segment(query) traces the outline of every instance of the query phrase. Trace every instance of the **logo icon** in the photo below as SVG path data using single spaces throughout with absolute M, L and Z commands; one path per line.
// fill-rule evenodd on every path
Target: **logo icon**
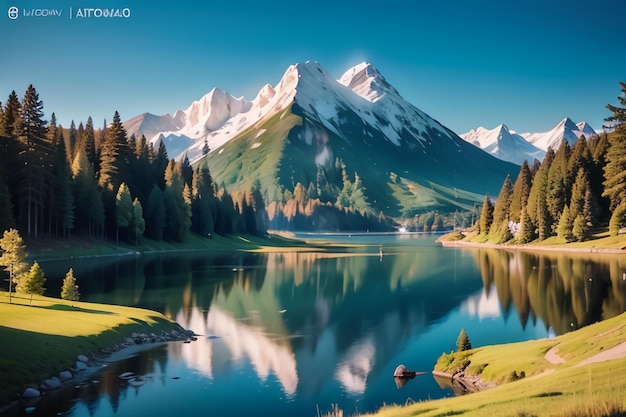
M 17 19 L 19 15 L 19 11 L 18 7 L 14 6 L 13 6 L 8 9 L 8 15 L 9 19 L 14 20 L 16 20 Z

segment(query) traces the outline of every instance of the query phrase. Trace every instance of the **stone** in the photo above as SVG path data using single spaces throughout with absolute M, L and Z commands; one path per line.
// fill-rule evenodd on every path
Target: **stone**
M 52 390 L 57 389 L 61 387 L 61 383 L 60 379 L 56 377 L 52 377 L 43 381 L 40 387 L 44 390 L 49 391 L 47 390 Z
M 88 370 L 88 366 L 85 363 L 81 361 L 77 361 L 75 365 L 75 369 L 78 371 Z
M 88 363 L 89 361 L 88 357 L 87 357 L 84 355 L 80 354 L 79 356 L 78 354 L 77 360 L 84 363 Z
M 26 388 L 22 395 L 22 398 L 26 399 L 30 399 L 39 398 L 40 396 L 41 395 L 39 390 L 29 387 L 27 388 Z
M 66 381 L 72 379 L 73 376 L 71 372 L 66 370 L 59 373 L 59 379 L 62 381 Z

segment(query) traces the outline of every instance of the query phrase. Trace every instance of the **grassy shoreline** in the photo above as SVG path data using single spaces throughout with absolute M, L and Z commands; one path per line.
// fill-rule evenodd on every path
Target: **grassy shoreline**
M 557 237 L 551 237 L 543 241 L 537 241 L 526 244 L 502 243 L 498 243 L 490 242 L 487 238 L 472 231 L 468 232 L 461 232 L 455 231 L 441 236 L 437 241 L 444 247 L 467 247 L 488 248 L 508 250 L 535 251 L 545 251 L 587 253 L 626 254 L 626 234 L 615 236 L 608 236 L 608 232 L 602 232 L 597 234 L 590 240 L 582 242 L 567 242 Z
M 491 415 L 554 417 L 576 416 L 603 417 L 620 417 L 626 415 L 626 357 L 618 356 L 593 362 L 600 354 L 624 343 L 626 339 L 626 313 L 621 315 L 551 339 L 542 339 L 510 344 L 481 347 L 464 352 L 442 355 L 434 370 L 453 374 L 461 363 L 471 361 L 465 371 L 468 376 L 479 376 L 484 380 L 498 385 L 494 388 L 464 396 L 417 403 L 409 406 L 388 406 L 367 417 L 415 416 L 431 417 L 447 415 L 462 415 L 467 417 Z M 554 347 L 562 363 L 553 363 L 546 358 L 546 353 Z
M 19 294 L 13 296 L 13 304 L 8 304 L 8 292 L 2 291 L 0 295 L 0 342 L 0 405 L 9 403 L 28 386 L 37 388 L 40 382 L 72 367 L 79 354 L 90 355 L 113 348 L 135 333 L 160 333 L 183 330 L 178 324 L 157 312 L 138 308 L 82 302 L 71 302 L 51 297 L 35 296 L 30 305 L 30 297 Z

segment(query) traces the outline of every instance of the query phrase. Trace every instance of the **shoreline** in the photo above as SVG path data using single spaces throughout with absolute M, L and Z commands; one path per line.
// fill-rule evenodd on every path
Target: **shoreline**
M 72 389 L 99 374 L 109 366 L 114 363 L 133 356 L 142 351 L 154 348 L 164 344 L 175 342 L 187 343 L 197 340 L 196 334 L 192 331 L 184 329 L 177 322 L 172 322 L 171 330 L 164 330 L 158 335 L 151 333 L 134 333 L 129 337 L 124 338 L 114 345 L 101 347 L 93 351 L 78 355 L 75 360 L 76 365 L 68 369 L 60 370 L 56 376 L 51 376 L 40 382 L 36 389 L 33 382 L 21 388 L 19 397 L 4 404 L 0 404 L 0 417 L 9 417 L 21 415 L 29 408 L 36 408 L 41 401 L 47 401 L 48 397 L 62 394 L 65 390 Z
M 594 247 L 590 248 L 579 248 L 573 247 L 533 245 L 531 244 L 526 245 L 516 244 L 501 244 L 485 243 L 461 241 L 446 241 L 436 240 L 443 248 L 481 248 L 507 250 L 533 252 L 540 251 L 553 252 L 587 253 L 610 254 L 626 254 L 626 249 L 616 248 L 598 248 Z

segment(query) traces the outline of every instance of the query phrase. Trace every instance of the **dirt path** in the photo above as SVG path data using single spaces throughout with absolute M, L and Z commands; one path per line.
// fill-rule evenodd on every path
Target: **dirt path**
M 612 348 L 606 350 L 586 359 L 582 361 L 576 365 L 577 367 L 587 365 L 587 364 L 600 362 L 622 358 L 626 357 L 626 342 L 622 342 L 622 343 Z
M 552 364 L 556 365 L 557 364 L 565 363 L 565 360 L 559 356 L 557 352 L 558 350 L 559 345 L 557 344 L 549 350 L 548 351 L 544 356 L 545 359 Z
M 582 361 L 575 366 L 578 367 L 593 363 L 602 362 L 626 357 L 626 341 L 616 346 L 594 355 Z M 548 351 L 544 356 L 547 361 L 555 365 L 565 363 L 566 361 L 558 355 L 558 343 Z

